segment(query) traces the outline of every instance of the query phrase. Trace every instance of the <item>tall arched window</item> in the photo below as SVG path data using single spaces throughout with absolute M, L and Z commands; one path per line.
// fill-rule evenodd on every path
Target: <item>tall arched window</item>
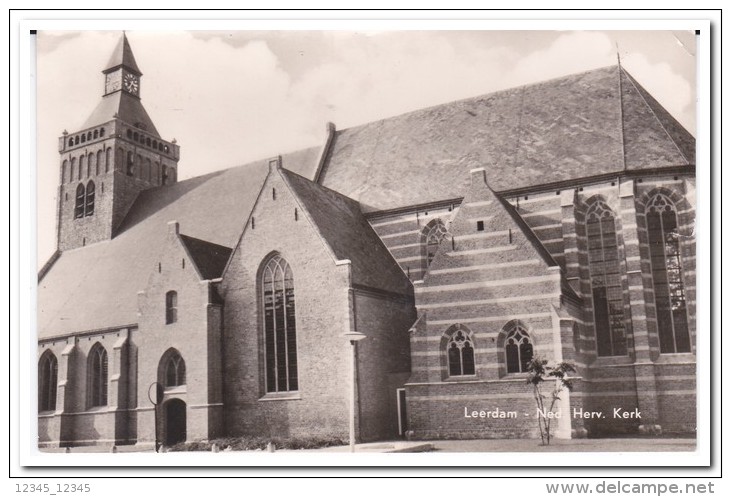
M 89 181 L 86 187 L 85 205 L 84 212 L 84 216 L 90 216 L 94 214 L 95 202 L 95 185 L 93 181 Z
M 168 356 L 165 368 L 165 387 L 171 387 L 186 385 L 186 370 L 185 363 L 181 355 L 176 350 Z
M 598 356 L 621 356 L 627 353 L 623 290 L 614 213 L 601 199 L 591 203 L 586 215 L 586 230 L 588 246 L 589 267 L 590 271 L 597 352 Z
M 297 352 L 295 310 L 295 296 L 292 271 L 287 261 L 279 255 L 274 255 L 265 264 L 261 273 L 261 290 L 264 320 L 264 329 L 266 392 L 297 391 L 298 387 Z
M 88 176 L 90 177 L 96 174 L 98 174 L 98 167 L 96 164 L 96 156 L 93 152 L 89 154 L 88 159 Z
M 126 174 L 129 176 L 134 176 L 135 169 L 134 160 L 134 156 L 133 152 L 129 151 L 127 153 L 127 163 Z
M 89 407 L 103 406 L 107 405 L 108 362 L 107 356 L 107 352 L 101 344 L 97 343 L 92 348 L 89 354 L 87 383 L 88 391 L 88 403 Z
M 85 188 L 83 184 L 79 184 L 76 190 L 76 194 L 74 214 L 74 219 L 84 218 L 85 200 Z
M 505 334 L 505 357 L 508 373 L 519 373 L 527 371 L 528 366 L 533 357 L 533 346 L 525 326 L 520 321 L 513 321 L 506 326 L 503 330 Z
M 97 152 L 96 161 L 96 173 L 98 176 L 101 172 L 104 158 L 103 152 L 104 151 L 100 150 Z
M 171 324 L 177 322 L 177 291 L 168 291 L 166 294 L 166 324 Z
M 66 183 L 68 165 L 68 161 L 64 160 L 62 164 L 61 177 L 61 183 Z
M 447 342 L 446 348 L 449 376 L 451 377 L 458 376 L 475 375 L 475 367 L 474 346 L 469 329 L 461 325 L 456 325 L 448 330 L 449 338 Z
M 110 168 L 112 161 L 112 150 L 111 148 L 107 148 L 105 152 L 105 171 L 107 174 L 110 170 Z
M 83 176 L 85 167 L 85 156 L 83 155 L 82 154 L 79 158 L 78 179 L 81 180 Z
M 661 353 L 679 353 L 691 351 L 685 292 L 682 277 L 682 270 L 677 215 L 675 206 L 665 194 L 656 194 L 647 205 L 646 216 L 655 298 L 655 304 Z
M 436 254 L 442 240 L 446 237 L 447 233 L 446 227 L 440 219 L 434 219 L 426 225 L 422 231 L 421 236 L 422 266 L 423 271 L 427 270 Z
M 39 362 L 38 369 L 38 379 L 39 383 L 38 390 L 38 407 L 39 411 L 52 411 L 56 409 L 57 376 L 58 372 L 58 364 L 55 356 L 51 351 L 46 351 L 42 356 Z
M 70 169 L 69 182 L 73 182 L 75 177 L 76 165 L 76 158 L 71 158 L 70 165 Z

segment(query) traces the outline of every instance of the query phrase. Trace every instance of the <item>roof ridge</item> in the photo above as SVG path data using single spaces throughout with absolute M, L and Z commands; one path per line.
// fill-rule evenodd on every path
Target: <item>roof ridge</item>
M 648 102 L 643 93 L 637 85 L 641 86 L 628 71 L 620 66 L 620 70 L 625 74 L 626 74 L 630 82 L 655 119 L 655 120 L 666 134 L 669 139 L 686 162 L 686 164 L 691 164 L 691 162 L 679 146 L 676 141 L 659 118 L 652 105 Z M 675 118 L 665 109 L 671 117 Z M 647 91 L 642 86 L 642 90 Z
M 516 85 L 500 89 L 494 91 L 448 101 L 426 107 L 420 107 L 420 108 L 389 116 L 373 121 L 369 121 L 336 131 L 336 135 L 348 131 L 354 130 L 364 126 L 380 124 L 389 120 L 435 109 L 441 107 L 497 95 L 518 90 L 524 91 L 532 87 L 535 87 L 572 77 L 575 77 L 616 67 L 613 65 L 609 65 L 555 77 L 550 79 Z

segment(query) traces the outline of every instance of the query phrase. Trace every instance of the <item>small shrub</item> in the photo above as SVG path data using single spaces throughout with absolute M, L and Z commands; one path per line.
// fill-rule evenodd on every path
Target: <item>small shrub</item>
M 345 441 L 337 437 L 331 436 L 303 436 L 299 437 L 282 438 L 246 437 L 231 437 L 221 438 L 205 442 L 194 442 L 180 443 L 168 448 L 168 451 L 178 452 L 199 451 L 211 451 L 213 444 L 216 443 L 221 451 L 245 451 L 266 450 L 269 443 L 273 443 L 277 450 L 298 450 L 315 449 L 334 446 L 347 445 Z

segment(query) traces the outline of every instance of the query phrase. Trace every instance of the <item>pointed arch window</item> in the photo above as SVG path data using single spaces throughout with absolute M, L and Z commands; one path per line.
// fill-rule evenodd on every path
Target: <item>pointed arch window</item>
M 39 383 L 38 390 L 38 407 L 39 411 L 54 411 L 56 408 L 57 378 L 58 374 L 58 362 L 53 352 L 47 351 L 40 359 L 38 367 L 38 379 Z
M 586 232 L 587 236 L 589 265 L 591 279 L 593 308 L 597 352 L 598 356 L 622 356 L 627 354 L 627 345 L 623 290 L 614 212 L 606 204 L 602 199 L 591 203 L 586 215 Z
M 449 375 L 450 377 L 475 375 L 475 366 L 474 345 L 472 340 L 470 331 L 465 327 L 461 325 L 457 325 L 455 329 L 451 332 L 446 348 Z
M 133 152 L 129 151 L 127 153 L 126 174 L 129 176 L 134 176 L 135 171 L 134 156 Z
M 94 214 L 95 202 L 95 185 L 93 181 L 89 181 L 86 187 L 84 214 L 86 216 L 90 216 Z
M 533 357 L 533 346 L 529 335 L 525 326 L 520 322 L 512 322 L 504 329 L 505 335 L 505 357 L 508 373 L 517 373 L 526 372 L 529 364 Z
M 168 291 L 166 294 L 166 324 L 171 324 L 177 322 L 177 291 Z
M 88 403 L 89 407 L 107 406 L 108 361 L 107 353 L 103 346 L 97 342 L 92 348 L 89 354 L 87 383 L 88 389 Z
M 176 351 L 169 355 L 165 368 L 165 387 L 172 387 L 181 386 L 186 384 L 186 370 L 185 363 L 181 355 Z
M 430 265 L 438 249 L 441 242 L 448 234 L 447 230 L 443 222 L 438 218 L 429 222 L 424 228 L 421 235 L 422 261 L 422 270 L 426 271 Z
M 79 184 L 77 187 L 76 192 L 74 215 L 75 219 L 83 218 L 85 210 L 85 198 L 86 190 L 83 184 Z
M 264 265 L 261 275 L 261 290 L 263 309 L 264 325 L 265 369 L 266 392 L 282 392 L 298 390 L 298 371 L 295 308 L 295 296 L 293 274 L 290 266 L 286 260 L 279 255 L 274 255 Z
M 646 208 L 646 216 L 654 291 L 657 322 L 661 353 L 682 353 L 691 351 L 685 291 L 682 276 L 682 265 L 680 249 L 677 212 L 675 205 L 666 195 L 660 193 L 652 197 Z

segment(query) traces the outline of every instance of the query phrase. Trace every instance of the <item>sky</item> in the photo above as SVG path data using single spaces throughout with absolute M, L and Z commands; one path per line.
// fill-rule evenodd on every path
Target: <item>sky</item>
M 142 102 L 164 140 L 176 139 L 181 148 L 179 175 L 180 180 L 302 148 L 323 145 L 327 121 L 341 129 L 427 107 L 614 64 L 618 53 L 622 64 L 691 134 L 696 135 L 696 46 L 694 33 L 683 31 L 183 31 L 172 32 L 128 31 L 127 36 L 142 75 L 140 93 Z M 55 250 L 55 220 L 59 171 L 58 139 L 64 130 L 77 132 L 102 97 L 104 84 L 102 72 L 122 33 L 118 31 L 97 32 L 39 31 L 37 37 L 37 191 L 38 267 L 42 266 Z

